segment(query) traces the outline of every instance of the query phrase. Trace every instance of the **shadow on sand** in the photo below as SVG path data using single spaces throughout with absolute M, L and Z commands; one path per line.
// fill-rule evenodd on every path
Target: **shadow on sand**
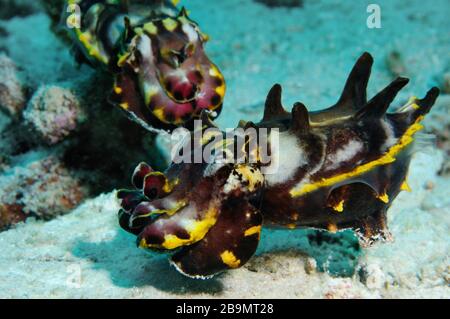
M 111 241 L 99 242 L 93 242 L 79 241 L 75 242 L 72 251 L 75 256 L 91 261 L 93 270 L 104 270 L 108 271 L 113 284 L 119 287 L 126 288 L 152 286 L 159 290 L 181 295 L 188 294 L 204 293 L 212 295 L 218 294 L 223 290 L 223 286 L 220 281 L 221 275 L 208 280 L 199 280 L 186 277 L 177 272 L 168 262 L 168 255 L 149 252 L 136 248 L 134 237 L 121 230 L 119 230 L 116 235 Z
M 135 247 L 135 237 L 119 229 L 115 236 L 112 240 L 103 242 L 88 242 L 80 240 L 75 242 L 72 251 L 75 256 L 89 260 L 94 270 L 107 270 L 114 285 L 125 288 L 152 286 L 159 290 L 181 295 L 198 294 L 220 295 L 224 287 L 221 280 L 225 274 L 206 280 L 191 279 L 180 274 L 169 263 L 167 254 L 148 252 Z M 308 230 L 281 231 L 265 230 L 256 255 L 260 256 L 267 253 L 276 254 L 282 254 L 288 251 L 295 251 L 312 257 L 317 260 L 319 271 L 327 271 L 331 276 L 351 276 L 354 272 L 360 252 L 359 246 L 356 239 L 352 233 L 344 233 L 333 234 Z

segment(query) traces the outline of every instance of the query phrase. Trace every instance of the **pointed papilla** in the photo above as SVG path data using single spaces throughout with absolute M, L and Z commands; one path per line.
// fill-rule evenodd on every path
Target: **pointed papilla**
M 282 105 L 281 97 L 282 93 L 282 88 L 279 84 L 275 84 L 268 93 L 265 104 L 264 115 L 262 121 L 268 121 L 280 116 L 286 115 L 288 114 L 285 110 Z
M 354 113 L 365 105 L 367 101 L 366 95 L 366 91 L 371 72 L 371 70 L 373 63 L 373 58 L 369 53 L 365 52 L 357 61 L 351 71 L 347 80 L 340 98 L 334 107 L 340 109 L 344 112 L 350 114 Z
M 129 40 L 134 33 L 133 28 L 131 24 L 130 18 L 126 16 L 124 18 L 125 33 L 124 34 L 124 40 Z
M 183 6 L 180 10 L 179 15 L 178 13 L 178 17 L 184 17 L 188 18 L 188 13 L 185 7 Z
M 356 115 L 356 119 L 367 118 L 381 118 L 386 112 L 389 106 L 392 102 L 398 93 L 410 80 L 406 78 L 399 77 L 391 83 L 368 102 Z
M 424 115 L 428 113 L 433 105 L 434 105 L 436 100 L 440 93 L 440 90 L 436 87 L 434 87 L 429 90 L 424 98 L 416 100 L 417 105 L 419 106 L 419 110 L 420 115 Z
M 310 127 L 309 117 L 307 109 L 304 104 L 298 102 L 294 104 L 292 111 L 292 117 L 290 129 L 293 132 L 299 134 L 304 134 L 308 132 Z
M 424 98 L 420 99 L 414 99 L 405 106 L 398 111 L 394 113 L 389 113 L 388 117 L 391 121 L 396 129 L 399 135 L 404 134 L 407 129 L 412 125 L 418 121 L 420 117 L 426 115 L 430 111 L 436 100 L 439 94 L 439 88 L 434 87 L 429 90 Z

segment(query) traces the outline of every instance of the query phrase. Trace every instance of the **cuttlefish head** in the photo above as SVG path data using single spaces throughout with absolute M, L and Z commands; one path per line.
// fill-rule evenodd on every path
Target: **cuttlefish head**
M 264 183 L 263 176 L 258 167 L 247 164 L 233 164 L 213 161 L 209 163 L 172 163 L 164 173 L 153 171 L 151 167 L 144 163 L 139 164 L 134 173 L 132 180 L 135 190 L 122 190 L 117 193 L 122 207 L 119 213 L 119 223 L 123 229 L 137 236 L 137 244 L 140 248 L 160 251 L 175 252 L 171 259 L 172 264 L 183 274 L 195 278 L 206 278 L 227 269 L 237 268 L 246 263 L 256 250 L 259 240 L 262 222 L 262 216 L 257 207 L 252 204 L 261 192 Z

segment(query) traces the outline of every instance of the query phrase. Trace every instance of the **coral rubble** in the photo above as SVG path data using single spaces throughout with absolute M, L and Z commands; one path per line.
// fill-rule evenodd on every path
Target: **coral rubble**
M 12 116 L 16 117 L 21 112 L 24 107 L 26 102 L 25 91 L 24 87 L 18 75 L 18 71 L 16 66 L 12 60 L 4 54 L 0 54 L 0 77 L 1 81 L 0 86 L 0 108 Z
M 77 123 L 83 120 L 83 112 L 75 95 L 69 90 L 54 86 L 45 86 L 38 89 L 38 90 L 31 99 L 23 113 L 25 124 L 30 126 L 32 131 L 36 133 L 44 142 L 50 145 L 55 144 L 61 141 L 77 128 Z
M 0 183 L 2 186 L 0 193 L 0 230 L 7 228 L 19 221 L 24 220 L 29 217 L 35 217 L 47 220 L 68 212 L 81 203 L 88 192 L 77 177 L 73 176 L 60 160 L 54 157 L 49 157 L 32 163 L 24 167 L 13 169 L 8 175 L 0 177 Z

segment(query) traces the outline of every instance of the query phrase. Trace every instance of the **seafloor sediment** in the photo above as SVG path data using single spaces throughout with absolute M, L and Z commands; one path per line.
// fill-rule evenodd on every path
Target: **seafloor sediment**
M 263 101 L 272 83 L 279 82 L 284 86 L 284 104 L 288 107 L 299 99 L 312 110 L 333 104 L 339 95 L 349 70 L 362 51 L 370 51 L 375 59 L 368 95 L 372 96 L 400 72 L 412 81 L 399 95 L 394 105 L 401 105 L 411 95 L 421 96 L 433 85 L 439 86 L 443 92 L 432 112 L 425 121 L 426 132 L 437 134 L 438 148 L 429 146 L 430 142 L 420 143 L 411 165 L 409 183 L 413 192 L 400 194 L 388 214 L 390 229 L 395 239 L 394 243 L 380 244 L 368 249 L 361 249 L 351 232 L 332 234 L 307 230 L 264 230 L 261 243 L 256 256 L 245 266 L 207 281 L 198 281 L 185 278 L 170 267 L 165 256 L 136 249 L 134 238 L 118 228 L 116 215 L 118 208 L 113 191 L 95 198 L 88 199 L 76 209 L 50 221 L 37 220 L 37 215 L 0 234 L 0 298 L 36 298 L 40 297 L 99 298 L 103 297 L 134 298 L 194 297 L 275 298 L 394 298 L 417 297 L 449 298 L 450 264 L 450 202 L 448 194 L 450 179 L 448 173 L 450 106 L 448 75 L 450 71 L 449 42 L 448 1 L 435 0 L 433 6 L 426 6 L 420 1 L 378 1 L 382 10 L 382 29 L 367 29 L 367 1 L 305 0 L 300 8 L 270 8 L 258 2 L 234 0 L 207 2 L 200 0 L 181 1 L 188 7 L 192 16 L 212 38 L 206 49 L 210 57 L 223 71 L 228 84 L 228 89 L 223 112 L 218 121 L 222 128 L 234 127 L 240 119 L 257 121 L 261 117 Z M 95 83 L 95 73 L 86 66 L 77 68 L 66 46 L 51 33 L 49 18 L 34 5 L 25 15 L 0 17 L 0 51 L 16 64 L 18 75 L 24 86 L 23 94 L 29 102 L 40 87 L 56 85 L 80 93 L 88 83 Z M 0 193 L 12 185 L 11 176 L 50 156 L 60 154 L 62 147 L 41 146 L 26 155 L 13 156 L 4 162 L 0 153 Z M 2 135 L 0 150 L 8 150 L 15 146 L 13 136 Z M 15 119 L 0 113 L 0 132 L 11 125 Z M 127 150 L 127 144 L 117 146 L 117 158 L 129 162 L 133 157 L 124 157 L 119 149 Z M 102 167 L 101 156 L 97 156 L 95 166 Z M 128 178 L 116 187 L 129 186 Z M 126 163 L 130 168 L 138 163 Z M 98 96 L 105 92 L 99 88 Z

